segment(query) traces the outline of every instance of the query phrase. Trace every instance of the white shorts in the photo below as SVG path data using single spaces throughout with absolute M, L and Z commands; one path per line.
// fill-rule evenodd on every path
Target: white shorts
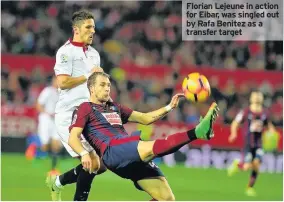
M 60 137 L 62 143 L 65 148 L 69 154 L 73 157 L 78 157 L 79 155 L 68 145 L 68 141 L 70 133 L 69 132 L 69 128 L 71 124 L 72 120 L 72 116 L 73 112 L 76 108 L 73 108 L 73 109 L 55 114 L 55 123 L 57 132 Z M 83 136 L 84 135 L 81 135 L 82 139 L 81 142 L 84 148 L 89 152 L 93 151 L 94 150 L 91 146 L 85 139 Z
M 46 114 L 41 114 L 39 115 L 38 124 L 38 135 L 41 142 L 41 144 L 45 145 L 50 143 L 52 139 L 55 140 L 60 140 L 60 138 L 57 134 L 56 128 L 55 127 L 55 123 L 53 118 Z

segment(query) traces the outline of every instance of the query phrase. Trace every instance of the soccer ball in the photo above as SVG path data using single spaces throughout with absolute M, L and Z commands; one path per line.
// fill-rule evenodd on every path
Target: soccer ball
M 203 102 L 207 100 L 211 94 L 210 85 L 206 77 L 197 72 L 189 74 L 183 81 L 182 86 L 182 88 L 186 99 L 192 102 Z

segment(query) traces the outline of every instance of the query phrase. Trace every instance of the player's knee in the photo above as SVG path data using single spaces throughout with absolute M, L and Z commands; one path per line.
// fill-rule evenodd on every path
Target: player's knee
M 61 149 L 61 145 L 60 141 L 56 140 L 52 140 L 51 144 L 51 148 L 52 152 L 57 153 L 59 153 Z
M 48 146 L 49 145 L 45 144 L 41 146 L 41 150 L 44 152 L 47 152 L 48 150 Z
M 255 159 L 253 162 L 253 169 L 256 171 L 258 171 L 260 166 L 260 160 L 259 159 Z
M 260 160 L 261 159 L 257 158 L 253 160 L 253 164 L 256 165 L 260 165 Z
M 156 195 L 157 196 L 159 196 L 155 198 L 160 201 L 175 201 L 175 197 L 172 191 L 169 189 L 162 188 L 161 190 L 161 187 Z
M 170 193 L 167 198 L 167 201 L 175 201 L 175 197 L 173 193 Z
M 245 171 L 247 171 L 251 168 L 251 164 L 249 163 L 245 163 L 243 167 L 244 172 Z
M 154 143 L 154 141 L 139 141 L 137 149 L 140 157 L 142 161 L 146 162 L 152 160 L 154 157 L 153 148 L 152 150 Z
M 161 201 L 175 201 L 175 197 L 173 193 L 169 192 L 163 192 L 160 196 L 158 200 Z
M 51 151 L 54 153 L 59 153 L 61 149 L 62 148 L 58 145 L 55 145 L 51 147 Z

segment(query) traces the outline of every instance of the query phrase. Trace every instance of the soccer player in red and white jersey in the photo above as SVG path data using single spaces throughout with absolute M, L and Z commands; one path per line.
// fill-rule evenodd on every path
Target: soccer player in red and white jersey
M 246 131 L 243 133 L 245 142 L 243 151 L 244 155 L 242 160 L 237 159 L 233 161 L 232 165 L 228 169 L 228 175 L 231 176 L 240 170 L 246 171 L 248 170 L 252 170 L 249 182 L 245 193 L 249 196 L 255 196 L 256 193 L 253 187 L 257 178 L 263 154 L 264 154 L 262 147 L 262 136 L 264 131 L 266 127 L 273 132 L 275 131 L 275 128 L 271 122 L 269 116 L 268 110 L 264 109 L 263 104 L 263 94 L 259 91 L 252 91 L 250 98 L 250 103 L 249 107 L 239 112 L 234 120 L 231 125 L 231 134 L 229 137 L 229 142 L 233 142 L 237 137 L 237 131 L 240 124 L 243 123 L 244 125 L 243 127 Z
M 55 175 L 59 173 L 59 172 L 56 168 L 58 154 L 62 146 L 61 142 L 56 130 L 54 120 L 55 107 L 58 100 L 57 82 L 55 76 L 52 76 L 50 82 L 51 84 L 43 89 L 39 95 L 37 101 L 36 108 L 39 113 L 38 120 L 38 134 L 41 144 L 41 150 L 47 152 L 50 146 L 51 155 L 52 161 L 51 170 L 48 174 Z
M 83 10 L 74 13 L 72 19 L 73 37 L 68 40 L 65 44 L 60 47 L 56 54 L 56 63 L 54 67 L 55 74 L 57 78 L 57 82 L 59 87 L 59 99 L 56 105 L 55 114 L 55 123 L 57 131 L 63 145 L 69 154 L 73 157 L 79 157 L 79 155 L 68 145 L 69 133 L 68 129 L 71 123 L 73 111 L 82 103 L 89 100 L 90 95 L 88 91 L 86 82 L 89 76 L 94 72 L 103 72 L 103 70 L 100 66 L 100 54 L 91 46 L 95 31 L 95 27 L 94 16 L 88 11 Z M 81 164 L 75 168 L 59 176 L 49 176 L 46 181 L 51 191 L 52 201 L 61 201 L 61 190 L 64 185 L 74 183 L 76 182 L 77 184 L 74 200 L 77 201 L 87 200 L 91 186 L 92 181 L 95 176 L 95 173 L 90 173 L 84 170 Z M 86 151 L 90 153 L 94 166 L 99 166 L 100 164 L 93 148 L 82 138 L 82 143 Z M 54 183 L 58 186 L 53 186 Z

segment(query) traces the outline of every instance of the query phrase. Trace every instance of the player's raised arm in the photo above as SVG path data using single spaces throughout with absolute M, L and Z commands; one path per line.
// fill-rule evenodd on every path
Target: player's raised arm
M 231 125 L 230 132 L 231 130 L 231 133 L 229 137 L 229 142 L 233 142 L 237 137 L 237 131 L 239 126 L 239 122 L 238 122 L 235 120 L 234 120 Z
M 145 113 L 134 111 L 131 114 L 128 120 L 130 122 L 134 122 L 146 125 L 152 124 L 154 122 L 160 119 L 170 112 L 170 111 L 178 106 L 179 100 L 182 97 L 184 97 L 184 94 L 177 94 L 175 95 L 174 95 L 169 105 L 168 105 L 157 110 L 151 112 Z
M 239 112 L 236 117 L 235 120 L 234 119 L 231 125 L 230 132 L 231 133 L 229 137 L 229 141 L 230 143 L 234 141 L 235 141 L 235 140 L 237 137 L 237 132 L 239 125 L 242 121 L 244 116 L 244 112 L 243 110 Z

